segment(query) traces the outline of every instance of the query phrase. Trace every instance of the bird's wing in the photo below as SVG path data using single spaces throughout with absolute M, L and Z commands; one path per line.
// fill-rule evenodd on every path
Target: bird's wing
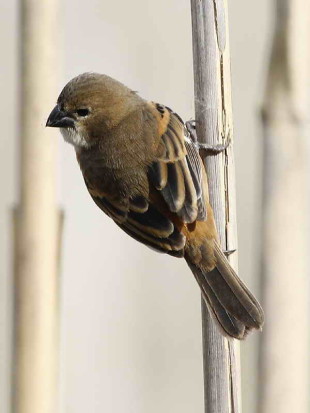
M 179 230 L 170 218 L 165 216 L 150 200 L 142 196 L 126 199 L 113 199 L 111 195 L 102 193 L 91 187 L 91 186 L 84 175 L 86 185 L 91 196 L 98 207 L 114 220 L 117 225 L 121 228 L 129 235 L 138 241 L 160 252 L 165 252 L 171 255 L 179 257 L 183 257 L 186 238 Z
M 206 220 L 206 177 L 198 151 L 179 116 L 163 105 L 150 103 L 149 108 L 157 118 L 161 137 L 158 145 L 156 160 L 149 168 L 148 175 L 150 190 L 148 198 L 140 196 L 127 199 L 112 198 L 110 194 L 106 194 L 96 191 L 85 179 L 86 185 L 95 203 L 121 227 L 124 231 L 137 240 L 156 250 L 180 257 L 184 255 L 185 237 L 181 231 L 182 225 L 199 220 Z
M 153 111 L 157 111 L 156 115 L 159 123 L 163 123 L 164 125 L 158 152 L 157 160 L 151 166 L 149 172 L 149 179 L 155 187 L 161 194 L 169 207 L 170 211 L 176 213 L 184 223 L 191 223 L 197 220 L 202 221 L 206 220 L 207 180 L 204 168 L 197 148 L 180 117 L 170 109 L 162 105 L 151 103 Z

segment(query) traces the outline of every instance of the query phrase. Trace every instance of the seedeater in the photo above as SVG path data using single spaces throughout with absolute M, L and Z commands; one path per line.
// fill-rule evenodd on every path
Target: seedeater
M 71 80 L 64 88 L 58 98 L 57 104 L 48 117 L 46 126 L 59 128 L 65 140 L 73 145 L 89 193 L 93 200 L 118 226 L 133 238 L 158 251 L 177 257 L 184 257 L 198 283 L 208 308 L 223 334 L 242 340 L 251 329 L 261 329 L 264 318 L 261 306 L 239 278 L 229 263 L 219 245 L 213 214 L 208 198 L 207 176 L 198 150 L 181 118 L 169 108 L 164 105 L 144 100 L 134 91 L 109 76 L 95 73 L 84 73 Z

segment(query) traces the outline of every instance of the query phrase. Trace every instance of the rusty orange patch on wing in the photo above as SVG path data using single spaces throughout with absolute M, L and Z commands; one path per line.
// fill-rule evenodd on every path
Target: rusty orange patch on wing
M 164 134 L 166 132 L 168 125 L 170 121 L 170 114 L 168 110 L 162 105 L 158 104 L 154 102 L 148 102 L 148 104 L 151 110 L 158 122 L 158 132 L 160 136 Z

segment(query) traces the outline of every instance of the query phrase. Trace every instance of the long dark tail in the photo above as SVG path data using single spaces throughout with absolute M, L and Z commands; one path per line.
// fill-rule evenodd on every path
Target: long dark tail
M 204 273 L 199 267 L 194 264 L 186 257 L 187 262 L 193 273 L 199 285 L 205 301 L 212 315 L 219 325 L 224 335 L 233 337 L 237 339 L 244 339 L 251 329 L 261 329 L 264 322 L 264 313 L 259 303 L 240 279 L 230 265 L 228 261 L 218 245 L 216 244 L 215 251 L 215 255 L 217 262 L 217 267 L 208 273 Z

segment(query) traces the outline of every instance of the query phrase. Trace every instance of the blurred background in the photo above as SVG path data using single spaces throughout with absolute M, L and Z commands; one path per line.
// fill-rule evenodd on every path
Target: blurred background
M 57 130 L 51 130 L 48 139 L 57 140 L 57 200 L 65 215 L 61 261 L 60 344 L 60 412 L 73 413 L 92 412 L 203 412 L 203 397 L 200 298 L 199 290 L 184 261 L 155 253 L 134 241 L 116 227 L 91 201 L 83 182 L 72 147 L 64 143 Z M 157 1 L 141 0 L 120 3 L 103 0 L 73 1 L 61 1 L 58 19 L 59 57 L 59 83 L 54 95 L 54 102 L 65 83 L 80 72 L 93 71 L 109 74 L 140 93 L 145 98 L 167 104 L 185 119 L 194 117 L 190 2 L 186 0 Z M 261 197 L 262 139 L 259 112 L 264 90 L 273 24 L 273 8 L 268 0 L 253 2 L 234 0 L 229 8 L 236 170 L 239 250 L 239 273 L 253 292 L 259 296 L 260 251 L 259 245 Z M 12 345 L 12 209 L 18 198 L 18 149 L 19 115 L 18 108 L 19 74 L 19 16 L 17 0 L 8 1 L 0 0 L 0 37 L 2 41 L 0 67 L 2 130 L 0 142 L 0 181 L 1 191 L 0 218 L 0 411 L 9 413 Z M 242 392 L 244 412 L 253 412 L 257 401 L 258 334 L 254 334 L 241 344 L 242 362 Z M 45 118 L 36 120 L 44 127 L 48 112 Z

